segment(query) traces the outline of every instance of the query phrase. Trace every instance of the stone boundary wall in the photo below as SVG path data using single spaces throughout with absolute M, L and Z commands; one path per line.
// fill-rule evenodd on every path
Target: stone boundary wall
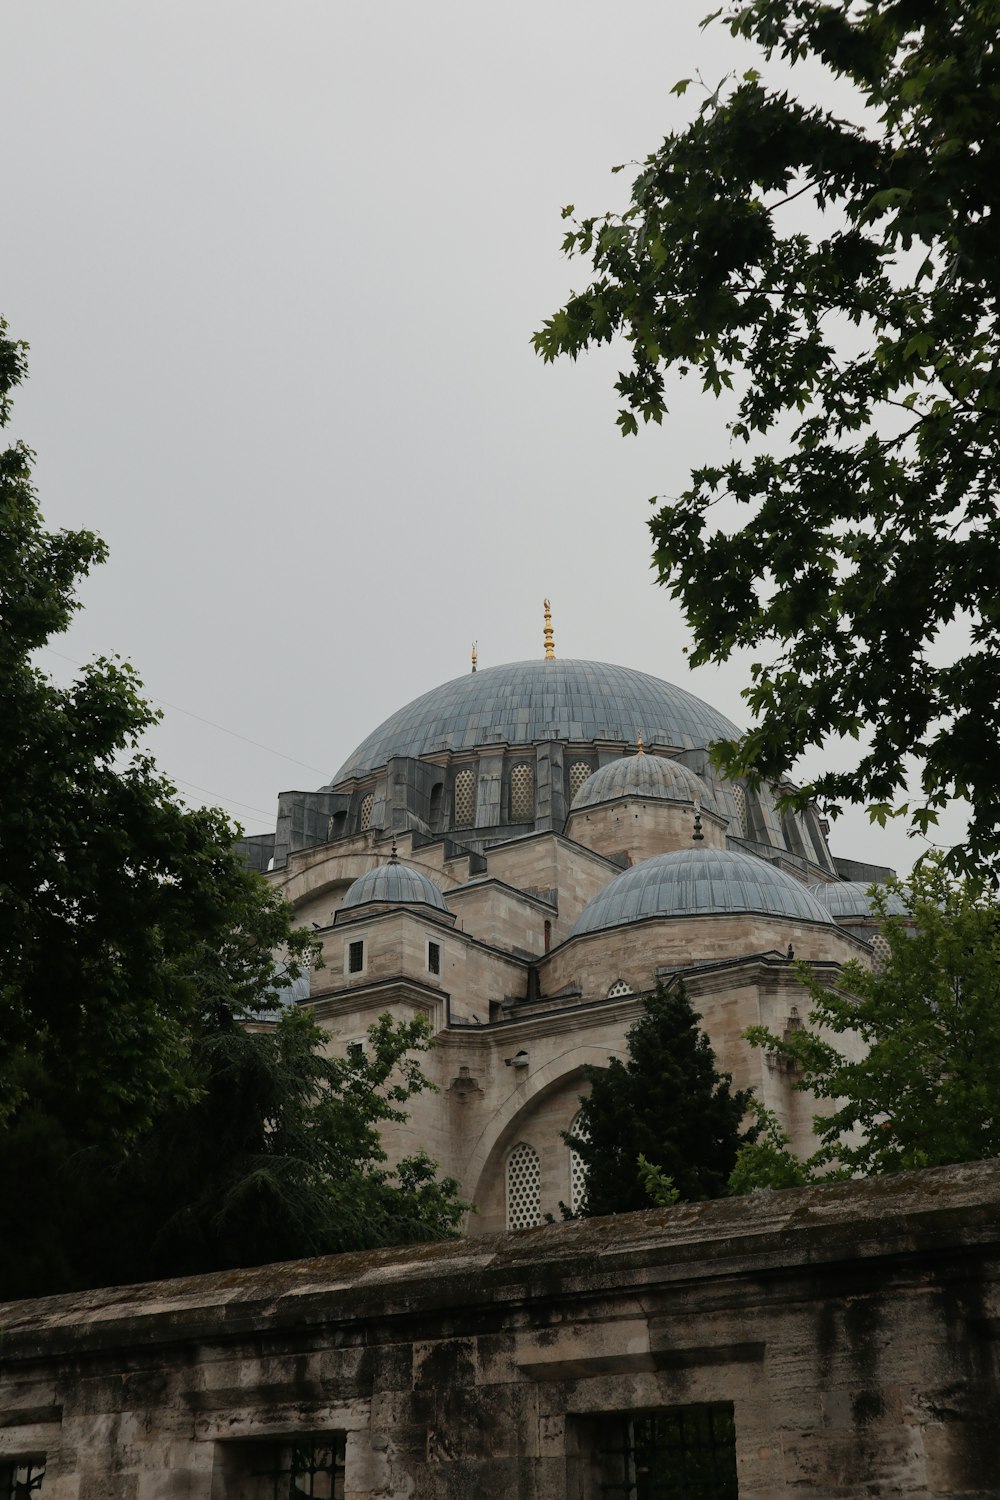
M 346 1434 L 345 1500 L 602 1500 L 602 1435 L 634 1414 L 724 1404 L 734 1415 L 740 1500 L 904 1496 L 983 1500 L 1000 1495 L 1000 1410 L 996 1339 L 1000 1328 L 1000 1163 L 990 1162 L 430 1245 L 362 1253 L 0 1306 L 0 1463 L 45 1456 L 44 1500 L 272 1500 L 273 1480 L 260 1478 L 262 1459 L 296 1436 Z

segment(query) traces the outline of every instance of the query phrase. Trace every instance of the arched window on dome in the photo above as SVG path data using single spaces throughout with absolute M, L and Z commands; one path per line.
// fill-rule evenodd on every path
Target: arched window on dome
M 439 782 L 432 787 L 429 800 L 429 807 L 428 822 L 432 832 L 440 832 L 443 792 L 443 783 Z
M 537 1151 L 527 1143 L 522 1142 L 515 1146 L 508 1156 L 506 1172 L 507 1228 L 511 1230 L 533 1227 L 541 1223 L 540 1161 Z
M 455 826 L 460 828 L 475 825 L 476 795 L 475 773 L 470 767 L 458 772 L 455 781 L 454 793 L 455 807 Z
M 610 987 L 607 994 L 607 998 L 611 999 L 631 995 L 635 992 L 624 980 L 619 978 Z
M 882 933 L 878 933 L 871 939 L 872 961 L 872 967 L 876 973 L 882 973 L 891 959 L 891 949 L 887 939 Z
M 585 1204 L 587 1179 L 586 1165 L 580 1153 L 570 1146 L 569 1151 L 570 1183 L 570 1209 L 575 1214 L 580 1213 Z M 582 1112 L 578 1112 L 571 1123 L 568 1134 L 580 1140 L 589 1141 L 590 1135 L 583 1122 Z
M 374 794 L 370 793 L 363 798 L 360 808 L 359 825 L 360 831 L 367 831 L 371 826 L 372 816 L 374 808 Z
M 534 784 L 534 771 L 531 766 L 522 764 L 514 767 L 511 773 L 510 786 L 510 820 L 515 823 L 533 821 L 535 813 Z
M 590 765 L 584 761 L 577 761 L 570 766 L 569 777 L 569 794 L 571 803 L 581 788 L 593 773 Z

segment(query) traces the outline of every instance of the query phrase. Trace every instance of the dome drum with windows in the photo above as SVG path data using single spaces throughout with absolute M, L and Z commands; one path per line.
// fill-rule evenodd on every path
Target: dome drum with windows
M 370 732 L 320 791 L 282 793 L 274 854 L 277 869 L 293 851 L 367 834 L 371 837 L 410 830 L 417 836 L 446 837 L 475 852 L 512 838 L 543 831 L 566 832 L 569 816 L 626 798 L 699 806 L 706 820 L 717 820 L 720 839 L 781 851 L 815 866 L 820 876 L 835 873 L 817 818 L 808 813 L 799 816 L 810 826 L 793 828 L 776 811 L 771 797 L 722 780 L 709 762 L 709 746 L 740 734 L 735 723 L 685 689 L 631 668 L 587 660 L 546 658 L 476 669 L 419 695 Z

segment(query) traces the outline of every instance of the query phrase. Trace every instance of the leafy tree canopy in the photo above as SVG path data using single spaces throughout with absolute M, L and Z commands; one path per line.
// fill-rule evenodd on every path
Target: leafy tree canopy
M 218 809 L 187 809 L 140 745 L 155 718 L 128 663 L 99 659 L 64 689 L 38 668 L 34 653 L 73 618 L 76 582 L 105 557 L 104 543 L 87 531 L 46 532 L 31 488 L 31 452 L 16 442 L 0 454 L 0 856 L 0 1193 L 13 1227 L 0 1244 L 0 1297 L 338 1249 L 452 1233 L 463 1208 L 421 1155 L 386 1173 L 377 1131 L 425 1081 L 410 1052 L 426 1045 L 425 1029 L 382 1021 L 373 1031 L 367 1059 L 324 1058 L 321 1032 L 303 1015 L 289 1014 L 274 1028 L 263 1020 L 280 988 L 298 977 L 310 940 L 291 926 L 292 912 L 262 877 L 247 870 L 233 849 L 237 831 Z M 24 374 L 25 350 L 0 323 L 0 426 L 9 419 L 11 392 Z
M 813 1120 L 819 1148 L 802 1168 L 807 1175 L 872 1174 L 1000 1156 L 1000 903 L 995 893 L 971 881 L 954 882 L 939 862 L 924 861 L 905 888 L 896 882 L 874 896 L 891 955 L 879 971 L 854 963 L 846 965 L 837 990 L 823 989 L 807 965 L 799 965 L 799 976 L 812 997 L 809 1025 L 780 1037 L 759 1026 L 747 1031 L 752 1044 L 772 1049 L 796 1065 L 796 1087 L 832 1104 L 832 1112 Z M 743 1155 L 734 1191 L 762 1185 L 793 1185 L 780 1174 L 794 1170 L 785 1139 L 771 1131 Z M 887 892 L 894 889 L 906 896 L 914 922 L 886 913 Z
M 406 1119 L 402 1105 L 428 1085 L 414 1054 L 429 1046 L 426 1021 L 396 1022 L 385 1015 L 370 1028 L 367 1048 L 342 1059 L 324 1054 L 324 1034 L 309 1014 L 292 1006 L 273 1024 L 249 1026 L 226 1011 L 204 1016 L 191 1035 L 189 1075 L 196 1097 L 166 1102 L 147 1131 L 123 1147 L 109 1140 L 82 1146 L 31 1104 L 19 1112 L 0 1162 L 0 1187 L 28 1232 L 7 1236 L 0 1248 L 0 1285 L 4 1297 L 36 1295 L 68 1287 L 124 1283 L 455 1235 L 465 1210 L 452 1179 L 437 1179 L 433 1162 L 419 1151 L 389 1171 L 379 1127 Z
M 563 1137 L 580 1154 L 586 1169 L 586 1202 L 582 1212 L 591 1216 L 642 1209 L 679 1200 L 698 1201 L 724 1195 L 740 1147 L 749 1137 L 741 1133 L 741 1123 L 749 1105 L 750 1091 L 730 1091 L 731 1075 L 718 1073 L 709 1039 L 698 1029 L 699 1014 L 693 1010 L 682 983 L 668 989 L 661 984 L 644 1000 L 643 1014 L 628 1031 L 628 1060 L 610 1059 L 607 1068 L 585 1068 L 591 1091 L 582 1103 L 574 1130 Z
M 595 278 L 534 335 L 546 361 L 624 336 L 631 362 L 617 380 L 623 434 L 666 414 L 666 370 L 696 375 L 707 392 L 733 392 L 728 455 L 696 468 L 684 493 L 660 506 L 651 521 L 658 578 L 680 601 L 694 636 L 693 664 L 722 661 L 737 647 L 765 648 L 770 663 L 755 665 L 747 696 L 756 724 L 737 744 L 718 747 L 720 764 L 752 781 L 780 782 L 802 753 L 833 735 L 858 737 L 862 747 L 852 768 L 820 774 L 794 800 L 867 803 L 875 817 L 908 814 L 913 829 L 925 832 L 949 798 L 964 795 L 974 804 L 967 841 L 952 853 L 956 869 L 995 866 L 1000 856 L 1000 529 L 995 488 L 1000 462 L 1000 236 L 1000 0 L 752 0 L 719 10 L 732 32 L 791 64 L 812 58 L 856 90 L 853 119 L 766 86 L 754 69 L 719 86 L 686 129 L 671 135 L 641 164 L 626 212 L 571 220 L 563 248 L 591 260 Z M 942 661 L 938 633 L 959 615 L 967 617 L 972 644 Z M 909 756 L 920 766 L 920 797 L 903 803 Z

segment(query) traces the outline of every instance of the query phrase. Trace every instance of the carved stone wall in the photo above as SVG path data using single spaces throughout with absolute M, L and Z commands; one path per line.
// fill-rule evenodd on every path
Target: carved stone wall
M 988 1163 L 599 1220 L 574 1222 L 494 1237 L 344 1256 L 0 1307 L 0 1467 L 19 1459 L 45 1465 L 40 1500 L 268 1500 L 291 1443 L 336 1456 L 344 1500 L 601 1500 L 609 1439 L 637 1414 L 722 1413 L 734 1434 L 740 1500 L 842 1500 L 848 1496 L 995 1497 L 1000 1491 L 997 1334 L 1000 1329 L 1000 1163 Z

